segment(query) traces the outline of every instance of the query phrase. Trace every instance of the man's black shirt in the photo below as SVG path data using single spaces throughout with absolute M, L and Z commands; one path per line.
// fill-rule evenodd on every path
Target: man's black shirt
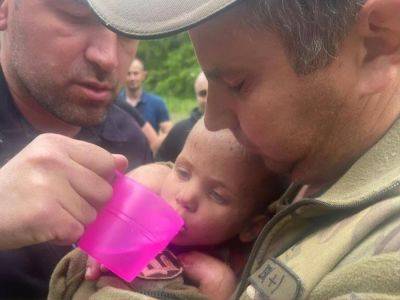
M 52 271 L 57 263 L 72 248 L 56 246 L 48 243 L 37 245 L 9 251 L 0 251 L 0 299 L 43 299 L 47 298 L 49 279 Z M 124 154 L 129 160 L 129 167 L 133 168 L 152 161 L 152 153 L 145 138 L 135 120 L 116 105 L 111 105 L 106 118 L 100 125 L 88 128 L 82 128 L 80 132 L 75 138 L 89 142 L 102 147 L 112 153 Z M 0 68 L 0 168 L 39 134 L 27 121 L 19 111 L 15 105 L 3 74 Z M 2 202 L 8 199 L 1 199 Z
M 167 136 L 162 143 L 157 152 L 156 157 L 156 161 L 170 161 L 174 162 L 182 150 L 186 140 L 190 132 L 196 123 L 203 115 L 199 108 L 195 108 L 192 112 L 190 117 L 179 122 L 171 129 Z

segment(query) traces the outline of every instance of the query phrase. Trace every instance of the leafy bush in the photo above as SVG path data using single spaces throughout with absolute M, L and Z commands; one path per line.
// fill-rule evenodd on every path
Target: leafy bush
M 148 77 L 145 83 L 147 90 L 153 91 L 166 98 L 179 98 L 186 99 L 190 98 L 194 99 L 194 92 L 193 87 L 194 81 L 200 70 L 189 37 L 185 32 L 168 38 L 158 40 L 146 41 L 142 41 L 139 47 L 138 55 L 143 61 L 148 71 Z

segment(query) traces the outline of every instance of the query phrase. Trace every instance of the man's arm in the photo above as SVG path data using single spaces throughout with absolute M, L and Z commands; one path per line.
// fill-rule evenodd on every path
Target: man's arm
M 160 129 L 160 133 L 159 131 L 160 136 L 163 140 L 173 126 L 173 124 L 170 120 L 169 112 L 165 103 L 161 98 L 158 107 L 158 111 L 157 122 L 158 122 Z
M 160 125 L 160 133 L 164 134 L 164 135 L 168 134 L 168 133 L 171 129 L 173 127 L 173 123 L 172 122 L 168 120 L 168 121 L 161 122 Z
M 173 127 L 173 123 L 170 121 L 167 121 L 160 123 L 160 129 L 158 137 L 158 146 L 162 144 L 162 143 L 165 139 L 167 136 L 169 132 L 172 128 Z
M 60 244 L 72 244 L 82 235 L 85 225 L 93 221 L 97 214 L 97 210 L 112 196 L 112 188 L 110 184 L 116 168 L 121 170 L 126 167 L 128 161 L 122 156 L 114 156 L 100 147 L 84 142 L 53 134 L 43 134 L 37 138 L 0 169 L 0 249 L 10 249 L 50 241 Z
M 400 261 L 399 242 L 400 234 L 398 234 L 398 226 L 383 240 L 387 247 L 386 252 L 380 254 L 376 253 L 372 256 L 362 258 L 354 262 L 336 269 L 327 274 L 317 285 L 308 297 L 310 299 L 338 299 L 342 300 L 349 299 L 370 299 L 374 300 L 387 299 L 400 299 L 400 293 L 399 277 L 400 271 Z

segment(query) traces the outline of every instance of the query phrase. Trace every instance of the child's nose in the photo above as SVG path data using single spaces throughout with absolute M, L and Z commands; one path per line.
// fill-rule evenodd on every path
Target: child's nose
M 182 192 L 177 196 L 176 201 L 180 207 L 182 207 L 184 210 L 189 212 L 192 213 L 196 212 L 198 208 L 198 203 L 196 195 L 192 194 L 188 192 Z

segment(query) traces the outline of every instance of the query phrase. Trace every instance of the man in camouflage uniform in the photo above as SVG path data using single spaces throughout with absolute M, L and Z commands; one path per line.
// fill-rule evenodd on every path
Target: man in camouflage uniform
M 229 127 L 241 143 L 264 157 L 265 165 L 277 172 L 287 174 L 294 183 L 277 206 L 277 214 L 264 229 L 255 246 L 235 293 L 236 299 L 400 299 L 400 149 L 400 18 L 400 0 L 270 0 L 156 1 L 124 0 L 114 1 L 88 0 L 90 4 L 106 24 L 125 34 L 141 38 L 159 37 L 188 28 L 200 63 L 209 81 L 209 92 L 205 123 L 211 131 Z M 302 186 L 307 186 L 303 198 L 293 200 Z

